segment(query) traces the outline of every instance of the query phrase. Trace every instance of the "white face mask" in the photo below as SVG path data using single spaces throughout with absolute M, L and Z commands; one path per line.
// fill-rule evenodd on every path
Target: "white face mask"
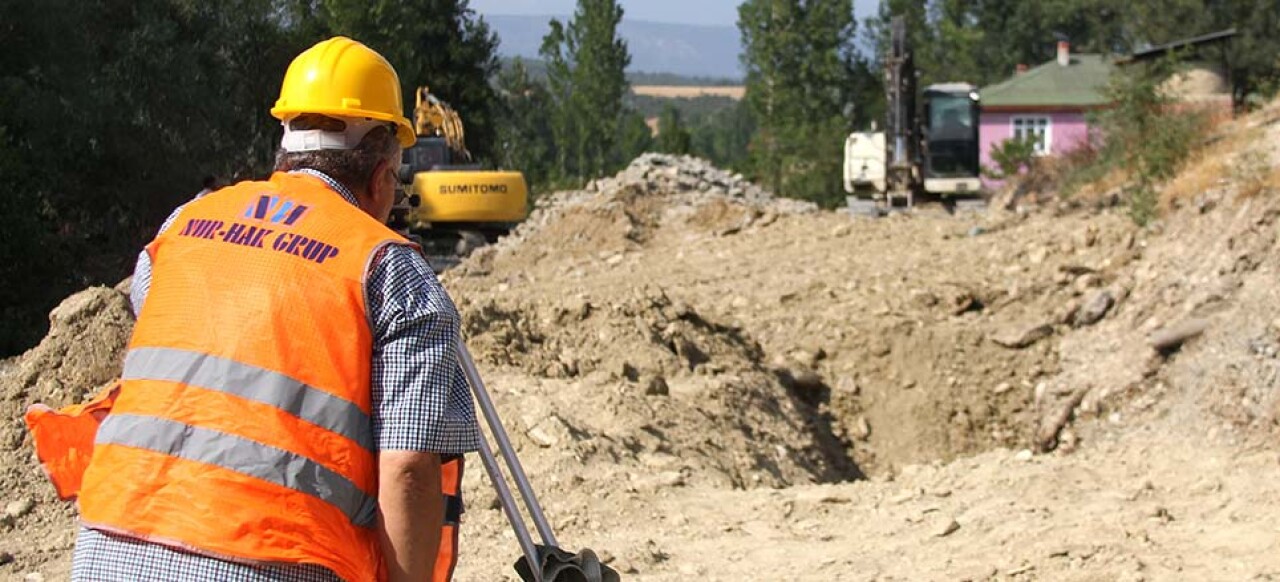
M 284 133 L 280 146 L 289 153 L 325 150 L 348 150 L 356 148 L 367 133 L 378 126 L 388 125 L 388 122 L 368 119 L 331 116 L 345 123 L 345 131 L 327 131 L 318 129 L 296 130 L 290 128 L 290 120 L 283 121 Z

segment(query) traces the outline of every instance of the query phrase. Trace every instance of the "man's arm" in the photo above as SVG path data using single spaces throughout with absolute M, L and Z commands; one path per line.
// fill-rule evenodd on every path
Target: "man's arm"
M 411 451 L 384 451 L 379 454 L 379 503 L 381 511 L 382 549 L 387 568 L 389 582 L 420 582 L 428 580 L 434 568 L 443 522 L 443 510 L 439 454 Z
M 445 505 L 441 482 L 440 455 L 461 454 L 477 449 L 479 436 L 472 400 L 458 364 L 456 346 L 461 322 L 455 307 L 422 257 L 408 247 L 393 244 L 374 260 L 366 285 L 367 305 L 373 325 L 374 347 L 372 374 L 373 431 L 379 454 L 379 499 L 384 557 L 391 579 L 427 580 L 438 553 Z

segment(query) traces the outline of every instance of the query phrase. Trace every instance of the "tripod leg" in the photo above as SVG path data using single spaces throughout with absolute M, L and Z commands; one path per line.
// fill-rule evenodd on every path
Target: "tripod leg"
M 516 455 L 491 399 L 480 377 L 477 369 L 464 343 L 459 339 L 457 348 L 459 361 L 479 404 L 488 425 L 493 434 L 497 446 L 503 457 L 539 533 L 543 540 L 544 545 L 553 547 L 558 545 L 543 510 L 538 502 L 525 472 Z
M 487 441 L 482 434 L 480 441 L 480 454 L 487 473 L 497 492 L 502 507 L 514 531 L 523 553 L 536 577 L 541 582 L 540 562 L 537 548 L 516 504 L 511 491 Z

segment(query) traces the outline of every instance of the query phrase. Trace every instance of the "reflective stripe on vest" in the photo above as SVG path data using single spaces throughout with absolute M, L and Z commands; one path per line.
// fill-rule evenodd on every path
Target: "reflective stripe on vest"
M 241 437 L 160 418 L 128 414 L 111 414 L 99 427 L 95 444 L 113 444 L 144 449 L 193 461 L 205 463 L 263 480 L 316 497 L 339 508 L 356 525 L 367 528 L 374 524 L 377 512 L 376 500 L 365 494 L 347 478 L 305 457 Z
M 211 355 L 170 348 L 134 348 L 126 356 L 122 379 L 171 381 L 229 394 L 273 406 L 301 419 L 351 439 L 367 450 L 376 451 L 372 439 L 371 419 L 356 404 L 279 373 Z

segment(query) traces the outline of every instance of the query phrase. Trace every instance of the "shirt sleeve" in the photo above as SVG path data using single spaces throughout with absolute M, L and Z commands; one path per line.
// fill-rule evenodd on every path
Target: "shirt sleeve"
M 479 449 L 479 435 L 474 407 L 468 385 L 459 364 L 456 346 L 460 328 L 458 311 L 423 257 L 409 246 L 390 245 L 375 260 L 366 283 L 368 309 L 373 327 L 372 395 L 374 440 L 380 450 L 404 450 L 450 454 L 459 454 Z
M 152 265 L 150 257 L 145 249 L 140 252 L 135 265 L 134 273 L 131 285 L 130 300 L 135 318 L 139 316 L 151 283 Z M 176 208 L 166 219 L 158 231 L 157 236 L 167 230 L 177 218 L 185 205 Z

